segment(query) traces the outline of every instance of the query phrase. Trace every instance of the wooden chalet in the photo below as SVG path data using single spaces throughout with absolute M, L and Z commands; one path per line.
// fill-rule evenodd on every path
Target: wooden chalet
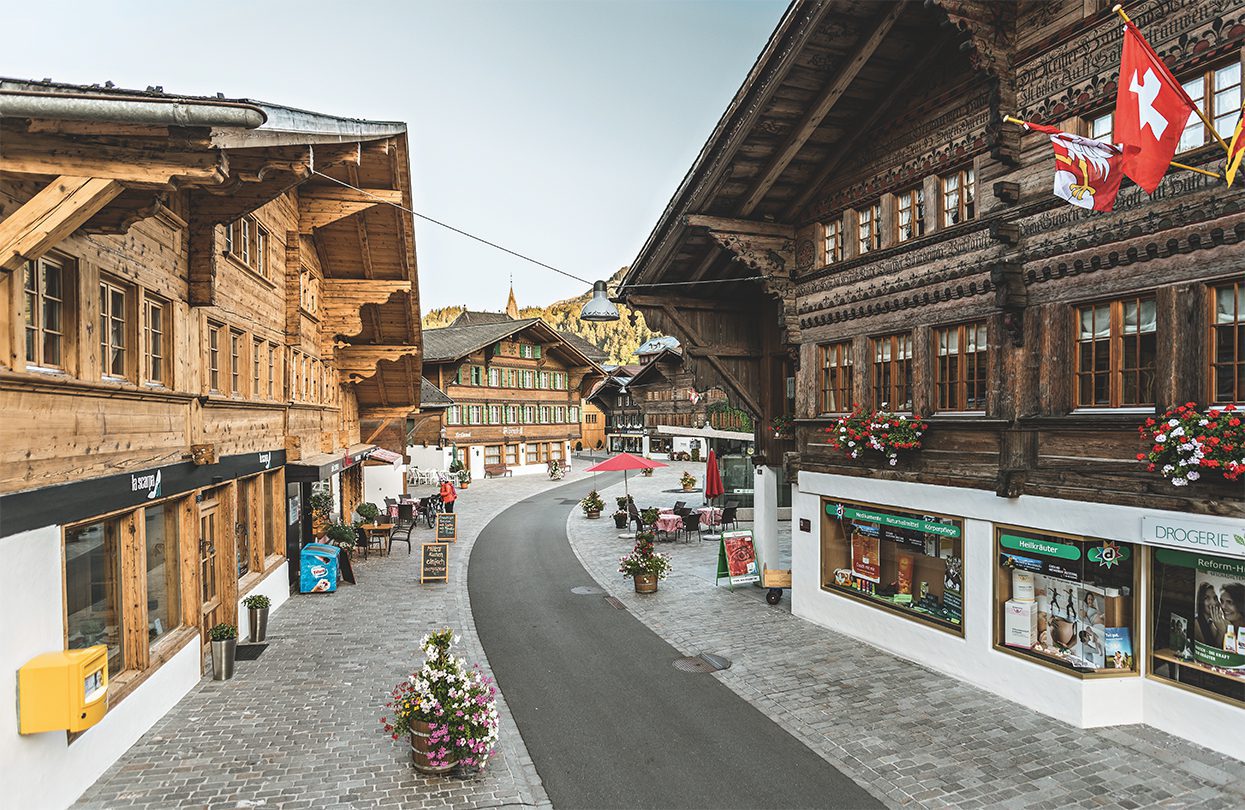
M 413 434 L 418 444 L 438 446 L 467 466 L 474 477 L 544 470 L 548 461 L 565 461 L 581 437 L 581 401 L 604 375 L 598 364 L 565 335 L 536 318 L 514 319 L 502 313 L 465 312 L 452 326 L 424 331 L 424 364 L 428 380 L 453 403 L 436 415 L 422 415 Z
M 74 740 L 18 737 L 13 711 L 0 721 L 0 752 L 15 777 L 7 789 L 16 806 L 67 805 L 200 677 L 208 628 L 220 623 L 247 625 L 240 598 L 262 593 L 278 606 L 288 597 L 301 543 L 310 537 L 309 495 L 332 492 L 335 512 L 349 514 L 362 493 L 359 463 L 380 448 L 403 452 L 406 417 L 421 407 L 421 336 L 412 217 L 410 177 L 406 125 L 335 117 L 250 100 L 175 96 L 156 88 L 138 91 L 2 79 L 0 83 L 0 408 L 0 542 L 16 573 L 0 604 L 26 625 L 4 643 L 0 683 L 12 693 L 14 673 L 29 657 L 52 650 L 106 645 L 109 664 L 109 720 Z
M 1048 139 L 1003 122 L 1005 114 L 1110 140 L 1123 28 L 1106 1 L 1086 0 L 871 2 L 793 1 L 622 281 L 618 297 L 683 344 L 684 361 L 700 387 L 718 384 L 757 417 L 757 541 L 766 559 L 776 554 L 774 489 L 793 485 L 793 611 L 1082 726 L 1139 721 L 1245 759 L 1245 739 L 1221 733 L 1245 719 L 1245 680 L 1223 668 L 1224 639 L 1185 651 L 1170 629 L 1197 616 L 1192 583 L 1220 564 L 1245 581 L 1245 548 L 1229 540 L 1245 533 L 1245 486 L 1210 473 L 1179 487 L 1137 462 L 1139 424 L 1182 402 L 1219 408 L 1245 400 L 1245 193 L 1201 174 L 1171 169 L 1153 196 L 1126 182 L 1112 213 L 1087 212 L 1051 195 L 1054 160 Z M 1228 138 L 1239 116 L 1245 10 L 1238 4 L 1151 0 L 1129 4 L 1129 13 L 1191 95 Z M 826 437 L 854 403 L 929 421 L 921 449 L 901 452 L 893 465 L 876 451 L 853 458 Z M 1194 117 L 1183 134 L 1178 161 L 1216 171 L 1224 153 Z M 1056 618 L 1044 596 L 1065 582 L 1100 620 Z M 1100 656 L 1103 629 L 1124 651 L 1109 665 Z M 1037 570 L 1037 597 L 1012 572 L 1017 565 Z M 1205 564 L 1180 557 L 1179 548 L 1218 555 Z M 1051 562 L 1056 552 L 1081 561 L 1073 572 Z M 1074 624 L 1088 636 L 1059 637 Z

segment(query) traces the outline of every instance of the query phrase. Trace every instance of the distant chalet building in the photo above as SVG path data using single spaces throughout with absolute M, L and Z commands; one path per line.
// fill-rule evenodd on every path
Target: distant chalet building
M 104 645 L 109 663 L 108 712 L 101 723 L 72 738 L 61 731 L 19 736 L 15 709 L 0 713 L 0 756 L 6 767 L 5 801 L 16 807 L 67 806 L 197 681 L 207 660 L 206 631 L 218 623 L 247 624 L 241 598 L 262 593 L 279 606 L 291 591 L 286 562 L 309 536 L 308 500 L 313 491 L 331 493 L 334 512 L 350 514 L 361 493 L 361 461 L 402 450 L 406 417 L 421 407 L 420 321 L 412 218 L 381 200 L 411 206 L 406 125 L 339 118 L 243 99 L 177 97 L 161 93 L 0 79 L 0 324 L 0 390 L 5 438 L 0 444 L 0 543 L 10 574 L 0 597 L 6 624 L 0 651 L 0 692 L 13 696 L 17 669 L 39 653 Z
M 1051 195 L 1054 160 L 1049 139 L 1002 122 L 1006 113 L 1098 139 L 1111 139 L 1123 28 L 1107 2 L 944 0 L 902 3 L 796 0 L 784 16 L 620 285 L 619 295 L 655 328 L 677 337 L 697 386 L 719 385 L 756 417 L 756 539 L 763 559 L 775 559 L 779 488 L 792 491 L 794 612 L 1083 727 L 1143 722 L 1245 760 L 1245 690 L 1239 631 L 1245 617 L 1245 518 L 1245 487 L 1210 469 L 1180 488 L 1136 461 L 1140 423 L 1190 401 L 1202 409 L 1245 404 L 1245 195 L 1212 178 L 1172 168 L 1152 197 L 1127 180 L 1111 214 L 1080 210 Z M 1245 11 L 1240 4 L 1150 0 L 1129 4 L 1129 14 L 1219 130 L 1229 138 L 1239 115 Z M 922 449 L 901 452 L 894 467 L 872 450 L 855 460 L 831 445 L 826 432 L 855 404 L 929 419 Z M 1195 117 L 1183 132 L 1177 161 L 1216 171 L 1225 155 Z
M 552 329 L 538 318 L 514 319 L 503 313 L 465 311 L 447 328 L 425 330 L 425 372 L 430 383 L 451 403 L 436 415 L 426 413 L 414 418 L 412 460 L 443 468 L 456 456 L 477 478 L 506 469 L 514 473 L 542 472 L 550 460 L 566 460 L 581 441 L 581 402 L 603 374 L 594 357 L 604 358 L 600 350 L 576 336 Z M 440 455 L 429 455 L 426 450 L 438 447 Z

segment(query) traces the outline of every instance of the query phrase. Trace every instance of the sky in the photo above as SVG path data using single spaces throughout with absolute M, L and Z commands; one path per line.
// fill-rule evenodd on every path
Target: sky
M 57 4 L 54 49 L 39 35 L 9 37 L 0 56 L 0 76 L 134 87 L 163 86 L 166 92 L 244 97 L 348 117 L 406 121 L 409 125 L 415 210 L 589 280 L 606 277 L 632 261 L 785 10 L 788 0 L 638 0 L 342 2 L 88 2 Z M 520 305 L 541 305 L 584 292 L 585 285 L 419 220 L 415 223 L 422 308 L 458 305 L 500 311 L 511 275 Z M 7 31 L 50 31 L 47 4 L 20 3 L 5 10 Z

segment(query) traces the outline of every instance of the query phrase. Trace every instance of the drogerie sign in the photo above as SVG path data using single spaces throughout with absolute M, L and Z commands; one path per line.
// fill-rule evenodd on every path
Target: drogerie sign
M 1142 520 L 1142 541 L 1147 544 L 1160 545 L 1224 556 L 1245 557 L 1245 521 L 1221 523 L 1182 517 L 1173 519 L 1145 516 Z

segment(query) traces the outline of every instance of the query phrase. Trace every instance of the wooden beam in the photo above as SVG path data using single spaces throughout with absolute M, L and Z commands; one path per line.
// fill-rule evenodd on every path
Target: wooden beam
M 752 350 L 735 347 L 713 347 L 689 346 L 685 348 L 687 354 L 694 357 L 706 357 L 712 355 L 745 359 L 758 359 L 763 355 Z
M 708 252 L 696 268 L 689 277 L 689 280 L 697 281 L 702 280 L 720 256 L 722 251 L 721 246 L 715 242 L 712 243 Z
M 323 227 L 356 214 L 381 203 L 377 201 L 348 201 L 326 200 L 307 197 L 300 192 L 299 197 L 299 231 L 308 235 L 313 229 Z
M 223 151 L 215 148 L 198 149 L 178 148 L 165 142 L 157 144 L 132 141 L 124 145 L 78 137 L 74 138 L 20 131 L 11 126 L 0 127 L 0 140 L 4 145 L 0 153 L 0 171 L 17 174 L 62 175 L 108 179 L 165 185 L 175 178 L 190 183 L 221 183 L 228 177 L 229 163 Z
M 27 260 L 38 258 L 62 241 L 123 191 L 122 184 L 113 179 L 73 176 L 60 176 L 28 200 L 0 223 L 0 269 L 16 270 Z
M 397 417 L 391 416 L 384 419 L 363 441 L 363 443 L 368 444 L 372 443 Z
M 334 166 L 351 163 L 357 166 L 361 160 L 362 151 L 360 142 L 340 143 L 316 144 L 311 147 L 314 169 L 320 171 Z
M 696 214 L 689 214 L 684 218 L 687 225 L 693 227 L 702 227 L 713 231 L 734 233 L 753 236 L 765 236 L 795 239 L 795 227 L 787 224 Z
M 319 202 L 342 202 L 374 204 L 383 203 L 389 203 L 397 205 L 403 205 L 403 196 L 401 190 L 379 188 L 357 189 L 344 186 L 324 184 L 326 185 L 303 186 L 299 191 L 300 202 L 304 200 L 311 200 Z
M 799 213 L 852 153 L 858 142 L 867 135 L 873 132 L 875 127 L 885 115 L 892 113 L 894 103 L 907 97 L 912 84 L 919 78 L 925 75 L 925 69 L 942 50 L 946 41 L 945 37 L 932 47 L 913 66 L 904 69 L 903 76 L 883 99 L 873 107 L 873 112 L 848 135 L 835 144 L 835 152 L 825 163 L 813 181 L 807 184 L 799 196 L 784 213 L 784 219 L 790 219 Z
M 742 216 L 748 216 L 756 209 L 767 193 L 805 144 L 848 88 L 888 34 L 906 6 L 906 0 L 901 0 L 894 4 L 869 36 L 863 40 L 839 70 L 834 80 L 812 104 L 805 117 L 793 130 L 752 184 L 737 212 Z

